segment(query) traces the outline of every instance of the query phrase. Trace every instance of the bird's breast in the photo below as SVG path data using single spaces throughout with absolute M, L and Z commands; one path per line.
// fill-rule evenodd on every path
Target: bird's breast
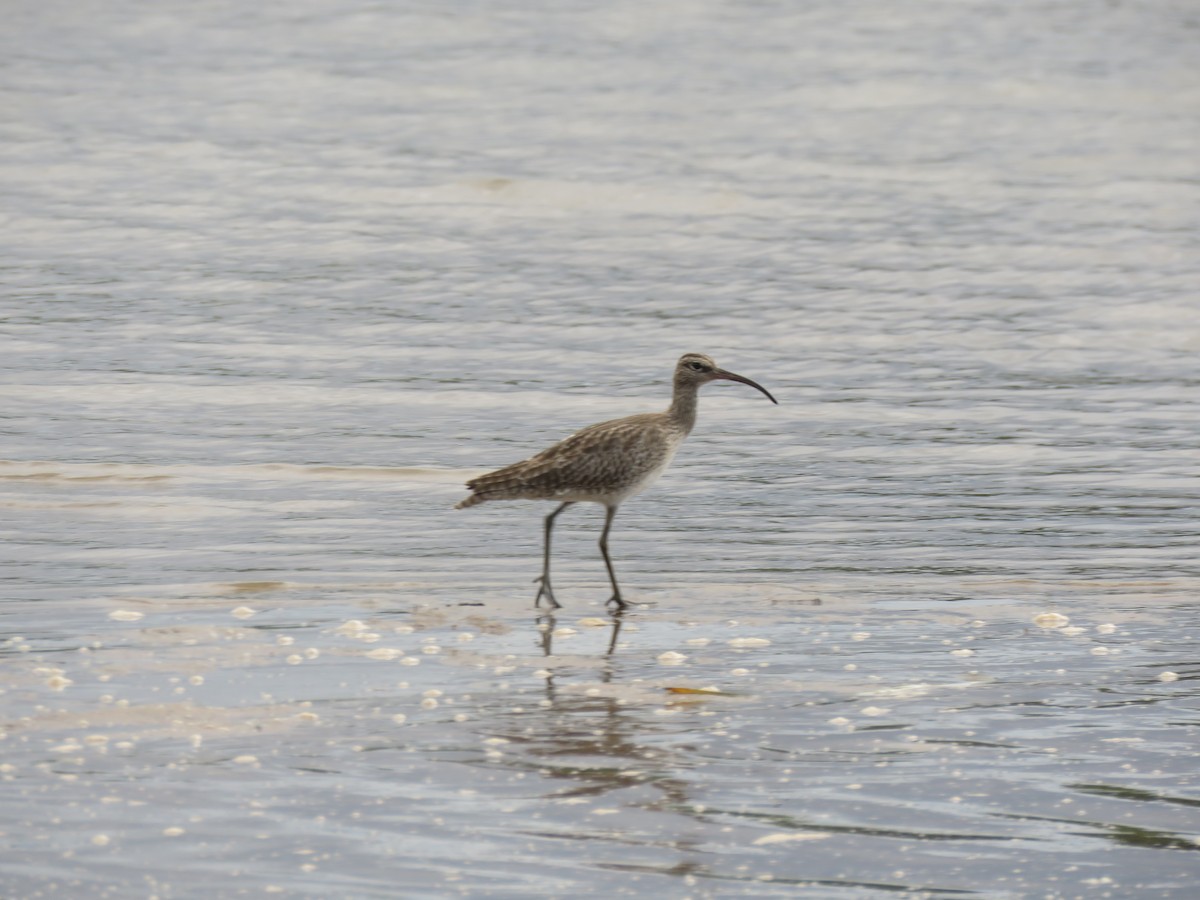
M 624 476 L 613 492 L 615 502 L 619 502 L 644 491 L 657 481 L 670 464 L 682 440 L 672 438 L 658 441 L 641 449 L 640 453 L 635 450 L 626 461 Z
M 629 484 L 623 493 L 622 499 L 628 498 L 644 491 L 657 481 L 670 464 L 674 455 L 674 447 L 670 452 L 653 466 L 647 468 Z
M 594 426 L 579 432 L 530 461 L 530 467 L 538 470 L 535 479 L 547 499 L 594 502 L 615 505 L 649 487 L 665 470 L 686 433 L 676 427 L 664 416 L 656 414 L 631 417 Z

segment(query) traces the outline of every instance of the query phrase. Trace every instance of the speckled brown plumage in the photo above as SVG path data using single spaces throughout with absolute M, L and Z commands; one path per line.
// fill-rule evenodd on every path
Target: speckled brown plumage
M 465 508 L 494 500 L 556 500 L 561 504 L 546 517 L 543 573 L 535 604 L 545 595 L 552 607 L 559 607 L 549 583 L 550 539 L 555 517 L 574 502 L 596 502 L 606 506 L 606 518 L 600 544 L 614 592 L 609 602 L 621 609 L 625 607 L 607 549 L 607 538 L 613 517 L 620 503 L 651 485 L 671 461 L 677 449 L 695 424 L 698 389 L 712 380 L 729 380 L 751 385 L 776 402 L 766 389 L 749 379 L 721 369 L 708 357 L 701 354 L 685 354 L 675 366 L 673 400 L 665 412 L 634 415 L 589 426 L 534 456 L 468 481 L 471 494 L 455 506 Z
M 457 505 L 463 508 L 490 500 L 539 499 L 569 501 L 618 502 L 638 490 L 642 482 L 666 466 L 687 432 L 665 413 L 651 413 L 603 422 L 583 429 L 533 457 L 471 480 L 466 486 L 474 493 Z

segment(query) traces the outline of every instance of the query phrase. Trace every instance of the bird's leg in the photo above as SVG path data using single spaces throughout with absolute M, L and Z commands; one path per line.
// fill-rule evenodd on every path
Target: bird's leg
M 543 572 L 534 582 L 540 582 L 539 590 L 535 599 L 535 607 L 540 607 L 542 596 L 546 597 L 551 608 L 560 608 L 560 604 L 556 601 L 551 587 L 550 576 L 550 564 L 551 534 L 555 518 L 564 510 L 571 505 L 573 501 L 566 501 L 545 517 L 544 524 L 544 551 Z
M 612 522 L 616 512 L 617 506 L 606 506 L 606 515 L 604 527 L 599 542 L 599 546 L 605 562 L 614 592 L 607 604 L 614 604 L 618 610 L 624 610 L 627 605 L 621 596 L 620 590 L 608 551 L 608 537 Z

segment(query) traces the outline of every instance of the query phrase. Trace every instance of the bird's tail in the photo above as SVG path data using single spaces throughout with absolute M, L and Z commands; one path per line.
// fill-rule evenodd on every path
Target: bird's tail
M 473 493 L 456 505 L 456 509 L 466 508 L 492 500 L 536 499 L 541 495 L 536 492 L 530 494 L 526 478 L 522 477 L 523 470 L 528 463 L 522 462 L 477 477 L 467 482 L 466 487 Z

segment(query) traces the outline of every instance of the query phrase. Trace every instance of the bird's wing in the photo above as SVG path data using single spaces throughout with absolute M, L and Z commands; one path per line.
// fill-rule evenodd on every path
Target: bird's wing
M 505 496 L 553 497 L 556 493 L 569 490 L 582 491 L 600 490 L 619 486 L 631 469 L 636 470 L 640 461 L 657 456 L 651 439 L 653 433 L 648 427 L 657 414 L 646 414 L 598 423 L 583 429 L 530 458 L 479 477 L 468 483 L 468 487 L 477 493 L 498 498 Z

